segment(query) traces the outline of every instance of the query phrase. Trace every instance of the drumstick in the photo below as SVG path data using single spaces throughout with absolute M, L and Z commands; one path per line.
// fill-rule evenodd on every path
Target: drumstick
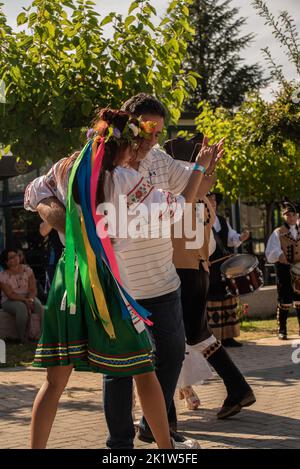
M 234 254 L 230 254 L 230 255 L 225 256 L 217 259 L 210 262 L 210 266 L 211 265 L 218 262 L 222 261 L 230 257 L 234 256 Z

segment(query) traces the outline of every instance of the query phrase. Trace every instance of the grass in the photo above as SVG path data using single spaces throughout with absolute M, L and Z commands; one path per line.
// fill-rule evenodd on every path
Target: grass
M 6 341 L 6 363 L 4 364 L 0 363 L 0 368 L 14 367 L 21 366 L 30 366 L 33 360 L 36 347 L 36 343 L 30 343 L 25 345 L 13 343 L 12 341 Z
M 242 322 L 241 327 L 241 331 L 240 340 L 256 340 L 261 338 L 272 337 L 277 335 L 277 323 L 276 319 L 258 320 L 247 319 Z M 288 317 L 288 323 L 287 327 L 288 335 L 298 335 L 299 329 L 298 321 L 296 317 Z
M 276 337 L 277 333 L 277 323 L 276 319 L 261 320 L 247 319 L 242 322 L 240 340 L 255 340 L 268 337 Z M 6 364 L 0 364 L 0 368 L 14 367 L 19 366 L 30 366 L 32 361 L 33 361 L 36 345 L 35 343 L 23 345 L 10 342 L 6 342 Z M 288 335 L 298 335 L 299 329 L 298 322 L 296 317 L 290 317 L 288 320 Z

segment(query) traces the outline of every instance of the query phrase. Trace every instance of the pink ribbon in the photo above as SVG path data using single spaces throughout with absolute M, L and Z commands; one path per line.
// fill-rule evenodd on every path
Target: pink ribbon
M 103 137 L 99 146 L 93 163 L 91 179 L 91 195 L 90 193 L 91 201 L 92 213 L 95 225 L 97 228 L 97 224 L 105 217 L 96 213 L 96 195 L 98 180 L 102 165 L 105 149 L 105 141 Z M 121 283 L 119 271 L 117 263 L 110 239 L 106 232 L 103 228 L 103 224 L 101 224 L 100 229 L 100 239 L 108 259 L 112 273 L 121 286 Z M 148 325 L 152 326 L 153 324 L 150 320 L 144 318 L 134 309 L 132 305 L 128 305 L 124 298 L 123 293 L 122 296 L 124 302 L 125 302 L 127 309 L 131 308 L 132 313 L 138 317 L 144 322 Z
M 105 141 L 103 137 L 99 146 L 93 163 L 91 179 L 91 195 L 90 193 L 91 201 L 92 213 L 95 225 L 97 228 L 97 224 L 105 217 L 102 215 L 96 213 L 96 197 L 97 187 L 99 176 L 101 169 L 104 155 L 105 147 Z M 100 223 L 101 229 L 100 228 L 101 234 L 100 239 L 109 262 L 110 267 L 113 274 L 120 284 L 121 284 L 120 276 L 118 266 L 116 259 L 109 236 L 108 236 L 106 231 L 103 229 L 103 225 L 104 224 Z

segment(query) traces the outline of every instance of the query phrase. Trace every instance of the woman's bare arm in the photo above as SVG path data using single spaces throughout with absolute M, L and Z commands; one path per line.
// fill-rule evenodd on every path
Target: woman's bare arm
M 37 211 L 42 219 L 53 228 L 59 232 L 65 234 L 65 227 L 66 211 L 64 206 L 57 198 L 53 197 L 48 198 L 44 199 L 37 205 Z

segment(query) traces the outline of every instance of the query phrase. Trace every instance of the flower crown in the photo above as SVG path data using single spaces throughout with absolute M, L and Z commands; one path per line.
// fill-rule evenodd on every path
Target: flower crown
M 124 141 L 130 143 L 135 141 L 137 137 L 146 139 L 150 138 L 158 122 L 150 121 L 145 122 L 141 120 L 141 117 L 137 118 L 132 118 L 127 121 L 122 133 L 118 128 L 107 124 L 104 120 L 103 123 L 105 124 L 104 128 L 107 129 L 107 133 L 105 137 L 105 143 L 112 140 L 119 144 L 123 143 Z M 93 139 L 100 134 L 99 132 L 92 128 L 87 131 L 87 139 Z

